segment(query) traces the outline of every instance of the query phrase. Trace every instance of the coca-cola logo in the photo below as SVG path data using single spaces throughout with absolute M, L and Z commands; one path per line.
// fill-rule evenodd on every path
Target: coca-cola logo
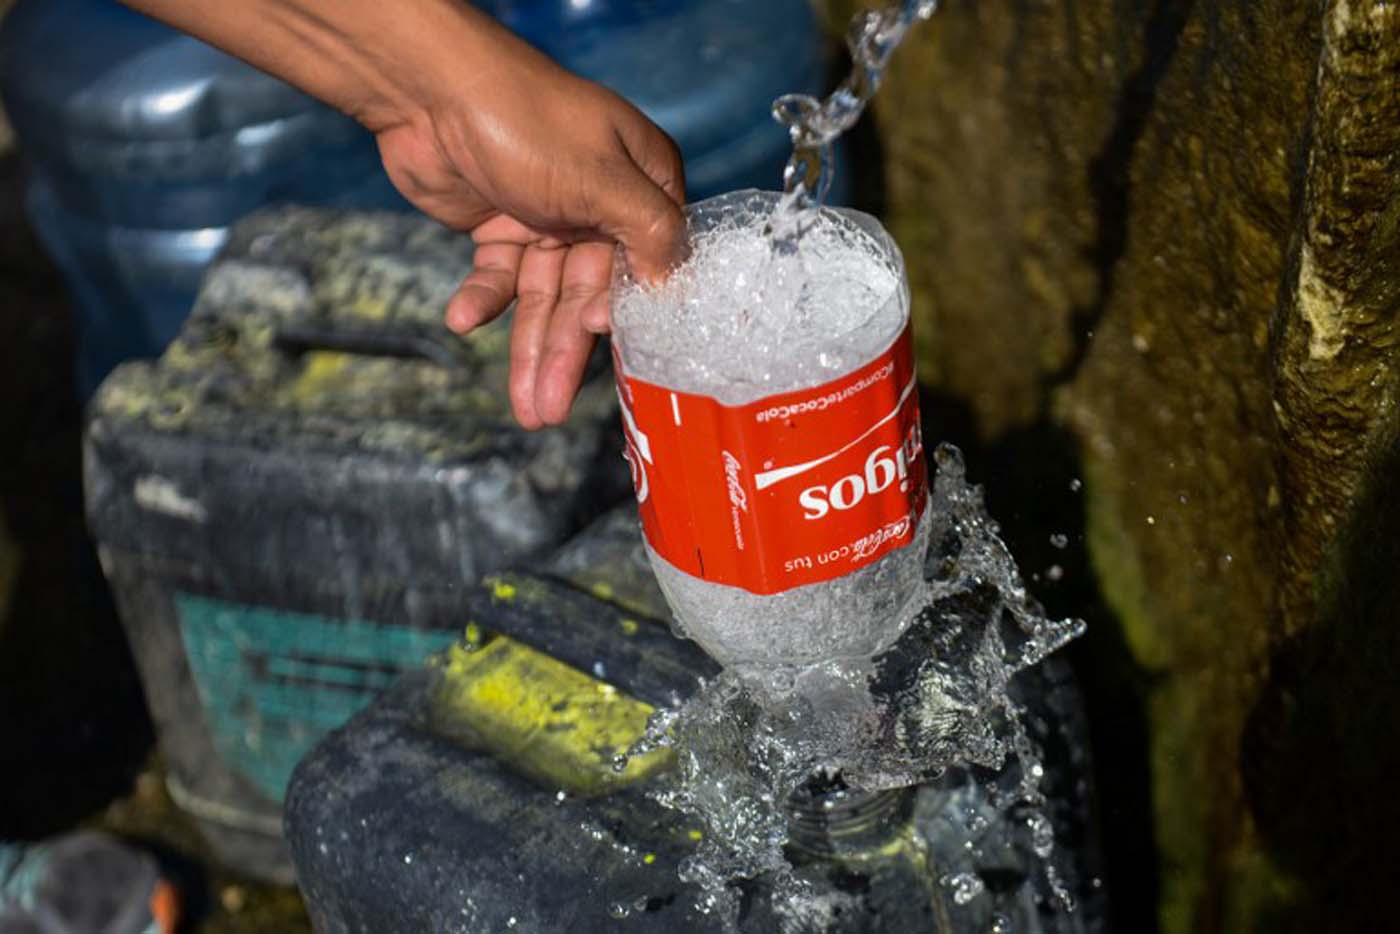
M 900 540 L 910 533 L 913 523 L 912 516 L 907 515 L 899 519 L 889 523 L 882 528 L 852 543 L 850 557 L 852 562 L 859 562 L 877 553 L 887 542 Z
M 742 466 L 736 457 L 728 451 L 723 451 L 722 455 L 728 495 L 731 505 L 744 512 L 748 512 L 748 498 L 741 479 Z
M 618 394 L 624 426 L 624 437 L 625 445 L 623 456 L 629 467 L 636 497 L 639 505 L 646 502 L 650 493 L 650 485 L 646 465 L 653 464 L 650 442 L 646 434 L 638 427 L 628 402 L 620 390 Z

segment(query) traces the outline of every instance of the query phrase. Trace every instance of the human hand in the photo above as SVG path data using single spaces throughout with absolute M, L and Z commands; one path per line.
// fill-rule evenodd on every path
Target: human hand
M 607 299 L 617 244 L 638 276 L 660 279 L 683 252 L 683 171 L 675 144 L 635 108 L 602 87 L 572 75 L 463 0 L 241 0 L 235 3 L 191 3 L 187 0 L 124 0 L 130 5 L 253 63 L 353 116 L 375 133 L 389 177 L 414 205 L 450 227 L 471 232 L 479 246 L 475 266 L 446 310 L 447 325 L 461 334 L 500 315 L 513 298 L 518 298 L 511 340 L 510 401 L 520 424 L 533 429 L 565 420 L 597 335 L 609 329 Z
M 495 23 L 486 28 L 497 32 L 490 62 L 473 62 L 473 80 L 439 88 L 420 117 L 377 133 L 388 175 L 411 203 L 448 226 L 471 231 L 478 246 L 474 266 L 445 311 L 448 327 L 462 335 L 498 316 L 515 299 L 510 356 L 510 401 L 517 419 L 526 429 L 561 423 L 566 418 L 597 337 L 609 329 L 608 299 L 617 244 L 621 245 L 634 272 L 650 279 L 662 278 L 683 252 L 683 169 L 675 143 L 631 105 L 604 88 L 571 75 Z

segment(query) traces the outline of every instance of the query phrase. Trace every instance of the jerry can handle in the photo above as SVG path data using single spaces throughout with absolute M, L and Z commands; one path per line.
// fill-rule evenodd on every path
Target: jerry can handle
M 427 361 L 447 369 L 462 369 L 463 361 L 444 343 L 425 334 L 393 333 L 370 328 L 302 322 L 280 324 L 274 337 L 274 345 L 285 354 L 298 355 L 314 351 L 329 351 L 376 357 Z

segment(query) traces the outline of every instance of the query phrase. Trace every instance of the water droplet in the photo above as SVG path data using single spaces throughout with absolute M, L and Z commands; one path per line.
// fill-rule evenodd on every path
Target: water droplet
M 632 910 L 631 906 L 619 901 L 615 901 L 610 904 L 609 909 L 609 914 L 615 919 L 622 920 L 630 916 Z
M 1055 533 L 1049 536 L 1049 541 L 1052 546 L 1061 550 L 1067 548 L 1069 541 L 1068 536 L 1062 533 Z
M 507 928 L 514 929 L 518 924 L 518 920 L 515 916 L 511 916 L 507 919 L 506 924 Z
M 1154 516 L 1148 515 L 1145 520 L 1149 526 L 1154 526 L 1156 521 Z
M 1056 564 L 1049 567 L 1046 571 L 1046 577 L 1051 581 L 1057 582 L 1063 578 L 1064 574 L 1064 570 L 1060 565 Z
M 1078 492 L 1082 490 L 1083 485 L 1081 479 L 1075 478 L 1069 482 L 1069 489 L 1073 492 Z
M 1027 823 L 1031 833 L 1031 843 L 1033 851 L 1042 859 L 1048 858 L 1053 851 L 1055 842 L 1054 830 L 1050 821 L 1042 813 L 1034 813 L 1028 818 Z
M 412 854 L 405 854 L 402 861 L 406 864 L 411 865 L 413 860 Z
M 940 882 L 950 890 L 954 902 L 959 905 L 965 905 L 969 903 L 984 891 L 985 886 L 981 878 L 973 872 L 963 872 L 952 875 L 945 876 Z
M 1013 930 L 1012 923 L 1008 917 L 1002 914 L 993 914 L 989 930 L 989 934 L 1013 934 Z
M 1055 864 L 1048 861 L 1044 867 L 1046 879 L 1053 894 L 1061 909 L 1067 913 L 1073 913 L 1076 909 L 1076 901 L 1061 878 Z

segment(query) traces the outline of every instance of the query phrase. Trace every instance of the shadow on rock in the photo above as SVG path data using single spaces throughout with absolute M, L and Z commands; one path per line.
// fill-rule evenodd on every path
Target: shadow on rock
M 1268 680 L 1246 726 L 1242 755 L 1247 797 L 1270 856 L 1303 883 L 1304 901 L 1275 930 L 1393 930 L 1396 922 L 1392 902 L 1376 889 L 1377 881 L 1400 877 L 1400 802 L 1394 790 L 1400 771 L 1400 680 L 1395 673 L 1400 654 L 1400 626 L 1396 626 L 1400 593 L 1400 502 L 1389 485 L 1400 470 L 1400 440 L 1393 440 L 1373 471 L 1367 488 L 1320 578 L 1316 619 L 1308 629 L 1281 644 L 1273 653 Z

